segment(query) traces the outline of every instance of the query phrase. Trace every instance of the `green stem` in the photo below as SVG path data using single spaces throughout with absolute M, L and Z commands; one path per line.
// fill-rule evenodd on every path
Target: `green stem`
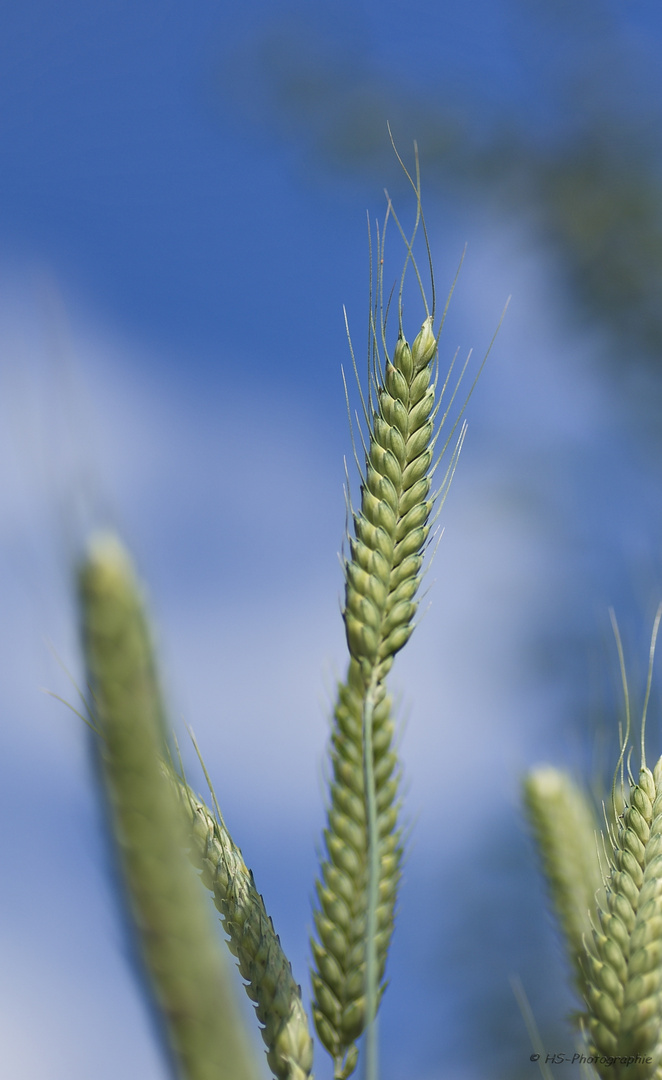
M 374 674 L 366 690 L 363 709 L 363 763 L 368 849 L 368 877 L 366 931 L 366 987 L 365 1080 L 377 1080 L 378 1075 L 377 1010 L 378 988 L 377 953 L 377 911 L 379 895 L 379 872 L 380 866 L 376 792 L 375 787 L 373 745 L 373 717 L 375 705 L 375 679 Z

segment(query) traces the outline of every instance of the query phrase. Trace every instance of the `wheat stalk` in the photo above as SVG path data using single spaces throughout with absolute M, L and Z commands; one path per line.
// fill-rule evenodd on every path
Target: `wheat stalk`
M 241 852 L 234 843 L 219 811 L 214 815 L 183 780 L 164 765 L 164 770 L 174 785 L 188 822 L 191 859 L 200 870 L 203 883 L 211 892 L 229 938 L 229 947 L 238 960 L 239 971 L 246 981 L 245 990 L 254 1004 L 266 1046 L 268 1063 L 278 1080 L 307 1080 L 311 1076 L 313 1048 L 301 994 L 261 896 L 257 891 L 252 872 L 246 867 Z
M 347 496 L 354 527 L 344 565 L 345 587 L 344 620 L 350 659 L 346 681 L 339 685 L 331 741 L 332 772 L 325 844 L 314 917 L 317 940 L 311 941 L 315 965 L 311 975 L 314 994 L 313 1013 L 319 1038 L 334 1060 L 335 1080 L 345 1080 L 354 1071 L 359 1053 L 355 1042 L 366 1028 L 366 1078 L 373 1080 L 377 1073 L 376 1016 L 392 932 L 402 857 L 401 829 L 398 824 L 398 762 L 393 747 L 393 725 L 385 681 L 397 652 L 406 644 L 413 630 L 424 555 L 436 507 L 438 512 L 451 482 L 464 432 L 459 437 L 440 487 L 432 493 L 432 478 L 460 420 L 458 416 L 435 459 L 435 448 L 458 389 L 459 377 L 441 419 L 438 414 L 448 388 L 453 364 L 440 388 L 435 321 L 434 281 L 431 263 L 432 307 L 430 311 L 412 247 L 422 217 L 417 159 L 415 182 L 405 169 L 417 199 L 417 215 L 412 237 L 407 239 L 389 201 L 383 230 L 377 233 L 378 270 L 374 308 L 371 294 L 367 395 L 363 394 L 350 339 L 353 368 L 357 378 L 367 436 L 361 436 L 365 457 L 363 469 L 354 450 L 361 477 L 361 508 L 354 511 Z M 389 216 L 393 216 L 408 249 L 398 297 L 398 337 L 391 357 L 386 346 L 388 308 L 383 299 L 384 239 Z M 411 346 L 403 331 L 402 293 L 407 266 L 411 264 L 420 286 L 426 317 Z
M 599 826 L 592 803 L 583 791 L 567 774 L 548 765 L 532 771 L 525 779 L 523 786 L 524 804 L 538 848 L 553 907 L 560 922 L 577 986 L 583 998 L 585 986 L 582 958 L 584 954 L 584 940 L 591 934 L 592 920 L 596 912 L 596 896 L 602 885 L 602 875 L 598 853 Z
M 185 855 L 186 837 L 183 815 L 160 765 L 167 748 L 162 706 L 142 597 L 126 553 L 115 538 L 104 536 L 93 542 L 78 574 L 83 641 L 89 682 L 93 696 L 91 709 L 98 737 L 96 743 L 112 832 L 116 841 L 122 875 L 140 947 L 156 1002 L 165 1020 L 170 1047 L 180 1075 L 187 1080 L 256 1080 L 256 1071 L 230 981 L 230 976 L 203 894 Z

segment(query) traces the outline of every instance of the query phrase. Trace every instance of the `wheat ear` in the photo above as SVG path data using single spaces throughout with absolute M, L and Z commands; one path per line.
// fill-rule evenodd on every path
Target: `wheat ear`
M 335 1080 L 345 1080 L 354 1070 L 358 1055 L 356 1041 L 366 1028 L 366 1080 L 373 1080 L 377 1073 L 375 1014 L 384 988 L 383 979 L 392 930 L 402 856 L 401 831 L 398 825 L 398 767 L 393 745 L 393 725 L 385 681 L 395 656 L 412 634 L 423 561 L 435 504 L 439 507 L 450 484 L 461 442 L 460 438 L 438 491 L 431 493 L 432 476 L 455 430 L 457 419 L 435 461 L 435 445 L 457 390 L 456 385 L 441 421 L 434 427 L 451 373 L 438 394 L 437 335 L 434 330 L 434 281 L 431 313 L 411 247 L 421 219 L 418 162 L 415 182 L 411 179 L 418 206 L 413 236 L 407 240 L 389 202 L 386 221 L 392 215 L 405 241 L 407 253 L 398 300 L 398 338 L 391 358 L 386 350 L 386 318 L 383 299 L 384 228 L 377 236 L 378 271 L 375 303 L 370 302 L 368 391 L 364 397 L 352 352 L 367 433 L 361 480 L 361 510 L 352 511 L 354 530 L 349 539 L 350 557 L 345 560 L 345 600 L 343 614 L 350 657 L 347 680 L 339 686 L 331 740 L 332 773 L 325 846 L 314 917 L 317 940 L 313 940 L 313 1013 L 319 1038 L 333 1058 Z M 404 273 L 411 264 L 420 286 L 427 317 L 410 347 L 404 335 L 401 310 Z
M 151 644 L 140 591 L 126 553 L 115 538 L 104 536 L 92 544 L 78 574 L 83 642 L 89 683 L 93 696 L 91 709 L 98 732 L 96 743 L 112 833 L 115 838 L 122 875 L 140 947 L 155 998 L 166 1025 L 169 1044 L 180 1076 L 186 1080 L 256 1080 L 257 1073 L 231 984 L 231 976 L 203 894 L 184 853 L 187 840 L 182 813 L 161 765 L 166 749 L 162 708 Z
M 587 942 L 585 961 L 587 1024 L 592 1053 L 597 1056 L 596 1067 L 600 1076 L 623 1080 L 647 1080 L 658 1077 L 662 1061 L 662 761 L 661 757 L 652 772 L 643 765 L 637 783 L 632 785 L 618 828 L 604 903 L 600 905 L 591 944 Z
M 189 825 L 191 859 L 202 872 L 202 881 L 211 892 L 229 938 L 228 945 L 238 960 L 239 971 L 246 982 L 245 990 L 254 1003 L 266 1046 L 268 1063 L 278 1080 L 307 1080 L 312 1074 L 313 1046 L 301 997 L 301 988 L 297 985 L 261 896 L 257 891 L 252 872 L 247 869 L 240 851 L 233 842 L 220 813 L 213 814 L 182 779 L 163 766 L 174 785 Z
M 600 830 L 592 802 L 567 773 L 545 765 L 532 771 L 525 779 L 523 786 L 524 804 L 539 852 L 552 904 L 561 927 L 578 989 L 583 999 L 585 988 L 583 967 L 584 940 L 590 936 L 596 909 L 596 894 L 603 884 L 597 842 Z
M 599 1075 L 617 1080 L 659 1080 L 662 1076 L 662 756 L 652 772 L 646 765 L 645 738 L 647 710 L 650 697 L 656 642 L 662 616 L 662 604 L 658 606 L 650 642 L 648 674 L 640 731 L 641 767 L 636 785 L 630 776 L 629 793 L 623 777 L 623 763 L 629 740 L 631 721 L 629 692 L 622 645 L 614 613 L 610 612 L 618 652 L 626 711 L 626 727 L 612 790 L 612 818 L 615 823 L 606 827 L 613 849 L 604 902 L 600 904 L 592 939 L 586 942 L 585 966 L 587 1014 L 586 1021 Z

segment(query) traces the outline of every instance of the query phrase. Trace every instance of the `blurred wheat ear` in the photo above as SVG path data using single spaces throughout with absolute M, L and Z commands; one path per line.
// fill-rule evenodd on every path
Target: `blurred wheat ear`
M 582 999 L 586 988 L 583 961 L 586 940 L 590 937 L 597 910 L 597 895 L 603 883 L 598 851 L 599 823 L 591 801 L 578 784 L 566 773 L 548 766 L 542 766 L 529 773 L 523 784 L 524 805 L 538 847 L 551 901 L 562 930 L 575 983 Z
M 343 615 L 350 658 L 346 680 L 338 686 L 331 739 L 331 777 L 325 845 L 314 915 L 316 937 L 312 942 L 313 1013 L 319 1038 L 334 1060 L 334 1080 L 347 1080 L 358 1060 L 357 1041 L 365 1030 L 365 1073 L 367 1080 L 377 1077 L 376 1011 L 382 995 L 403 854 L 398 795 L 399 768 L 393 744 L 394 725 L 385 681 L 395 656 L 412 635 L 424 557 L 434 519 L 450 486 L 464 434 L 461 430 L 436 490 L 432 489 L 434 475 L 456 431 L 463 407 L 445 429 L 464 369 L 452 384 L 453 362 L 440 382 L 434 282 L 420 195 L 418 157 L 414 181 L 399 158 L 415 192 L 417 211 L 412 236 L 406 237 L 389 201 L 383 230 L 377 229 L 377 272 L 371 275 L 367 388 L 363 390 L 350 340 L 350 351 L 358 385 L 365 433 L 359 427 L 364 461 L 355 456 L 361 479 L 360 507 L 353 508 L 347 495 L 354 530 L 346 537 L 350 555 L 344 560 L 345 596 Z M 406 255 L 397 298 L 397 339 L 391 356 L 386 347 L 389 302 L 384 302 L 384 245 L 388 218 L 394 220 L 405 243 Z M 425 318 L 411 346 L 406 339 L 403 324 L 403 290 L 407 268 L 411 268 L 420 286 Z M 430 307 L 412 248 L 420 226 L 425 236 L 431 284 Z
M 140 591 L 126 552 L 112 535 L 95 538 L 79 570 L 79 602 L 88 681 L 92 694 L 91 710 L 98 733 L 95 739 L 109 822 L 133 923 L 155 1002 L 163 1018 L 167 1044 L 181 1080 L 257 1080 L 259 1075 L 240 1015 L 228 965 L 212 922 L 206 899 L 184 852 L 188 839 L 180 804 L 163 772 L 162 759 L 168 755 L 164 717 L 149 632 Z

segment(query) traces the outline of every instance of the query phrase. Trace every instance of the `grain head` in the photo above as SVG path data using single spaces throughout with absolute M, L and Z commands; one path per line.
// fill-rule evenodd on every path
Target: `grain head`
M 602 875 L 598 850 L 599 824 L 592 802 L 575 781 L 566 773 L 549 766 L 543 766 L 531 772 L 525 779 L 523 787 L 525 809 L 536 841 L 553 908 L 561 926 L 575 982 L 582 997 L 584 993 L 584 975 L 582 965 L 585 939 L 590 936 L 596 909 L 596 896 L 602 885 Z
M 424 558 L 434 518 L 449 488 L 464 433 L 456 442 L 441 482 L 433 491 L 433 477 L 457 427 L 462 412 L 446 425 L 462 374 L 451 384 L 452 365 L 440 384 L 437 349 L 440 327 L 435 331 L 435 295 L 431 264 L 431 310 L 412 249 L 419 225 L 427 237 L 421 211 L 418 169 L 415 180 L 409 177 L 416 196 L 417 212 L 413 234 L 407 239 L 389 201 L 384 229 L 377 233 L 377 268 L 375 296 L 371 285 L 367 389 L 362 389 L 350 339 L 353 368 L 358 382 L 365 432 L 361 432 L 364 460 L 355 455 L 361 478 L 360 505 L 353 509 L 348 495 L 348 509 L 353 525 L 344 562 L 345 592 L 343 616 L 350 658 L 346 680 L 338 685 L 331 740 L 331 776 L 327 827 L 324 834 L 325 855 L 316 889 L 313 983 L 313 1012 L 319 1038 L 333 1058 L 336 1080 L 350 1076 L 357 1063 L 357 1039 L 366 1031 L 366 1077 L 376 1077 L 375 1015 L 385 987 L 384 974 L 392 932 L 402 857 L 398 791 L 399 768 L 393 744 L 394 727 L 385 682 L 395 657 L 412 635 Z M 384 239 L 389 216 L 394 219 L 406 245 L 406 255 L 397 302 L 397 335 L 391 355 L 387 350 L 389 304 L 384 303 Z M 402 295 L 407 267 L 414 268 L 426 315 L 411 345 L 404 335 Z
M 597 1065 L 599 1074 L 617 1080 L 648 1080 L 657 1076 L 662 1063 L 662 761 L 661 757 L 652 771 L 643 765 L 636 783 L 631 786 L 615 839 L 605 898 L 600 905 L 592 941 L 587 941 L 585 960 L 587 1026 L 592 1052 L 604 1059 L 614 1058 L 613 1064 Z
M 257 1073 L 238 1009 L 228 967 L 200 886 L 184 854 L 187 840 L 182 813 L 160 764 L 167 751 L 160 691 L 142 597 L 127 554 L 115 538 L 106 536 L 94 540 L 78 574 L 83 643 L 92 698 L 91 709 L 98 733 L 95 737 L 110 824 L 132 919 L 153 995 L 164 1022 L 177 1073 L 187 1080 L 256 1080 Z
M 261 896 L 256 888 L 252 872 L 247 869 L 240 850 L 235 845 L 220 814 L 214 815 L 185 782 L 164 764 L 163 768 L 177 794 L 188 827 L 190 858 L 201 871 L 202 882 L 213 894 L 215 904 L 222 917 L 230 949 L 237 959 L 247 994 L 253 1002 L 267 1049 L 267 1061 L 277 1080 L 307 1080 L 312 1075 L 313 1047 L 301 994 Z

